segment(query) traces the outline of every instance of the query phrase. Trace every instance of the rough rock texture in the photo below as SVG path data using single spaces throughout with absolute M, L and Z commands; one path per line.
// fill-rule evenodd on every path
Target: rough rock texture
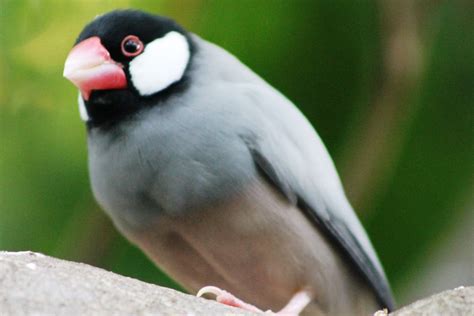
M 0 315 L 117 315 L 196 315 L 216 316 L 227 315 L 257 315 L 252 313 L 226 306 L 218 303 L 139 281 L 84 264 L 65 261 L 30 252 L 0 252 Z M 474 315 L 474 287 L 461 287 L 456 289 L 446 291 L 418 301 L 390 314 L 394 316 L 421 315 L 437 316 L 435 315 L 452 316 Z M 376 316 L 388 315 L 383 311 L 375 313 Z
M 0 315 L 144 315 L 211 315 L 254 315 L 254 314 L 207 300 L 139 281 L 84 264 L 65 261 L 30 252 L 0 252 Z
M 388 314 L 384 311 L 380 311 L 374 314 L 374 316 L 387 316 L 385 315 L 394 316 L 474 316 L 474 286 L 468 287 L 459 287 L 455 289 L 442 292 L 415 302 L 400 309 L 392 313 Z

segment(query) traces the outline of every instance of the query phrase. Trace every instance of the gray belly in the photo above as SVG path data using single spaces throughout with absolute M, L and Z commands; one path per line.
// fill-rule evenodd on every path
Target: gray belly
M 150 228 L 140 232 L 128 232 L 128 237 L 141 247 L 152 260 L 192 293 L 207 285 L 218 286 L 263 309 L 278 310 L 285 305 L 292 295 L 303 288 L 310 289 L 314 294 L 315 300 L 310 309 L 310 314 L 349 315 L 367 314 L 376 310 L 376 303 L 370 290 L 344 263 L 325 239 L 296 207 L 290 204 L 272 188 L 264 182 L 255 182 L 238 195 L 227 201 L 195 212 L 174 216 L 162 216 L 156 220 Z

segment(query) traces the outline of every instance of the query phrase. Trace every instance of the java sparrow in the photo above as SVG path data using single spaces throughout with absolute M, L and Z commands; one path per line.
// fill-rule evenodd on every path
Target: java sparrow
M 279 314 L 298 314 L 300 310 L 309 315 L 367 315 L 382 307 L 393 308 L 393 301 L 388 282 L 373 247 L 347 199 L 332 161 L 317 133 L 293 103 L 225 50 L 185 30 L 171 19 L 132 10 L 118 10 L 97 17 L 83 29 L 65 63 L 64 76 L 79 88 L 79 110 L 87 126 L 90 179 L 95 197 L 120 231 L 147 254 L 155 263 L 192 293 L 207 285 L 202 292 L 214 292 L 219 300 L 253 310 L 245 301 L 262 309 L 278 310 L 290 302 Z

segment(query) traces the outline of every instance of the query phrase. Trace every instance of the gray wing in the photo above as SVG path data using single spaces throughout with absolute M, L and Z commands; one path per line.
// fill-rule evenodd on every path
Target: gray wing
M 382 267 L 368 238 L 346 197 L 334 166 L 328 153 L 320 139 L 309 123 L 289 101 L 281 98 L 272 97 L 265 93 L 259 96 L 254 95 L 253 102 L 260 100 L 255 106 L 259 106 L 269 115 L 266 128 L 259 131 L 259 137 L 245 139 L 257 167 L 261 174 L 292 202 L 297 204 L 310 220 L 328 236 L 338 247 L 343 255 L 358 269 L 373 288 L 382 306 L 393 310 L 394 304 L 391 292 Z M 267 104 L 273 99 L 275 103 Z
M 227 121 L 232 128 L 241 131 L 241 136 L 246 143 L 258 168 L 265 177 L 271 183 L 291 201 L 298 204 L 308 217 L 338 245 L 341 251 L 354 265 L 372 286 L 382 305 L 393 309 L 393 299 L 383 269 L 367 236 L 345 195 L 334 165 L 324 145 L 309 122 L 290 101 L 227 52 L 197 36 L 192 37 L 199 47 L 195 59 L 195 65 L 199 65 L 199 70 L 194 75 L 195 85 L 199 86 L 201 79 L 203 85 L 213 85 L 214 98 L 222 98 L 222 119 Z M 218 93 L 217 87 L 223 85 L 224 92 Z

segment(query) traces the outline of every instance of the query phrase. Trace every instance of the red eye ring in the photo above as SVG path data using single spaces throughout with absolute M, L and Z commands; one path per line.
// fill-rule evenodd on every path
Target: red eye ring
M 121 44 L 121 48 L 122 54 L 128 57 L 133 57 L 138 55 L 143 51 L 144 47 L 143 43 L 142 42 L 137 36 L 133 35 L 128 35 L 122 40 Z

